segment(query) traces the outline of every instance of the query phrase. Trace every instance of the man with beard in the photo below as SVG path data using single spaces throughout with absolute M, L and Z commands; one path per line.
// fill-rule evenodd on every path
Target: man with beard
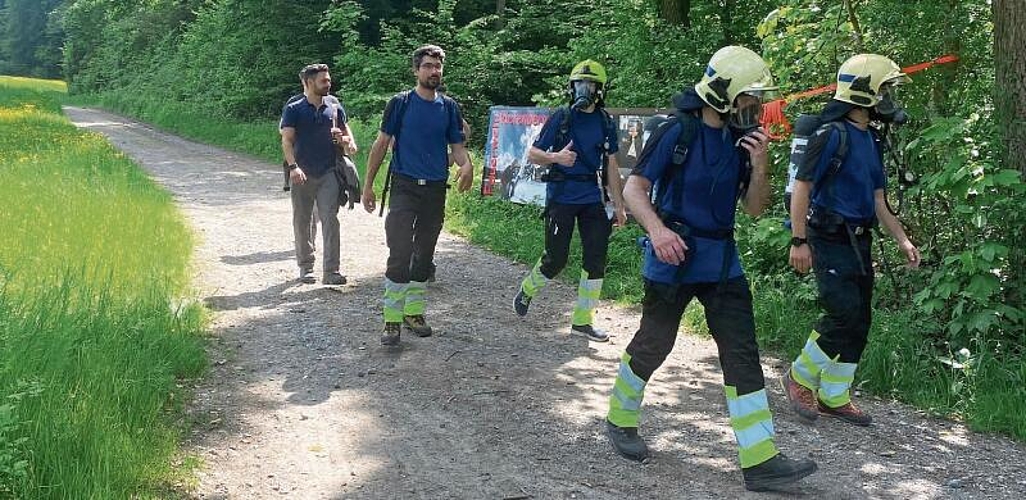
M 387 346 L 398 345 L 403 324 L 421 338 L 434 333 L 425 320 L 427 282 L 438 236 L 443 224 L 449 162 L 448 151 L 451 146 L 454 159 L 459 166 L 458 187 L 460 191 L 469 190 L 473 180 L 473 167 L 464 144 L 465 140 L 459 108 L 453 100 L 437 92 L 443 75 L 445 52 L 434 44 L 417 48 L 412 57 L 412 71 L 417 81 L 415 88 L 396 95 L 387 103 L 379 133 L 370 151 L 362 199 L 365 209 L 373 213 L 376 205 L 373 183 L 390 143 L 394 139 L 394 148 L 390 166 L 391 196 L 388 215 L 385 222 L 386 240 L 389 248 L 383 305 L 384 327 L 381 343 Z
M 300 281 L 313 284 L 314 258 L 312 220 L 316 203 L 316 212 L 321 222 L 324 253 L 322 283 L 334 285 L 344 284 L 347 280 L 340 272 L 340 238 L 337 214 L 339 207 L 339 184 L 332 172 L 336 163 L 336 143 L 342 144 L 348 154 L 356 153 L 356 145 L 343 108 L 334 101 L 329 103 L 327 98 L 332 84 L 328 66 L 324 64 L 311 64 L 301 69 L 300 76 L 304 86 L 304 98 L 290 100 L 284 109 L 280 122 L 283 154 L 288 167 L 293 214 L 294 241 Z M 334 127 L 333 122 L 341 123 L 343 128 Z

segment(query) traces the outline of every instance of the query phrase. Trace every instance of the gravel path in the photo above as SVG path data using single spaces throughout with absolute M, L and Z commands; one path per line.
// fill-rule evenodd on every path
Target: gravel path
M 198 293 L 213 311 L 210 348 L 212 371 L 197 385 L 188 413 L 195 423 L 185 449 L 202 460 L 198 484 L 185 495 L 205 499 L 297 498 L 302 499 L 570 499 L 757 498 L 743 489 L 727 419 L 715 348 L 712 341 L 684 335 L 649 387 L 642 429 L 655 455 L 648 464 L 633 464 L 615 455 L 600 428 L 619 355 L 640 321 L 638 311 L 603 303 L 598 321 L 616 335 L 609 345 L 595 345 L 567 334 L 574 289 L 557 283 L 549 287 L 524 321 L 508 311 L 517 283 L 527 269 L 444 233 L 438 245 L 439 282 L 430 286 L 428 315 L 438 334 L 426 340 L 404 335 L 402 348 L 392 352 L 377 345 L 385 255 L 383 220 L 360 211 L 342 213 L 342 267 L 350 282 L 340 288 L 297 284 L 291 239 L 290 207 L 277 165 L 177 138 L 128 119 L 95 110 L 68 107 L 64 111 L 78 125 L 103 134 L 171 192 L 199 238 L 194 262 Z M 787 410 L 777 381 L 785 363 L 768 357 L 763 360 L 781 448 L 793 456 L 812 455 L 821 469 L 792 493 L 804 498 L 1023 498 L 1026 494 L 1026 447 L 1004 438 L 971 433 L 961 424 L 928 418 L 905 405 L 864 397 L 858 401 L 878 419 L 875 426 L 863 430 L 828 420 L 804 426 Z

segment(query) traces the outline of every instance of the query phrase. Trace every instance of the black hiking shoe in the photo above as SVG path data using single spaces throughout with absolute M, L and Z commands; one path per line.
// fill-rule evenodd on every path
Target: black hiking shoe
M 423 315 L 405 315 L 402 324 L 412 331 L 419 337 L 430 337 L 433 333 L 432 328 L 427 324 Z
M 532 298 L 526 294 L 522 287 L 518 292 L 513 301 L 513 306 L 515 313 L 519 316 L 526 316 L 531 302 Z
M 609 336 L 605 331 L 592 327 L 592 325 L 572 325 L 571 329 L 571 333 L 583 336 L 591 341 L 598 342 L 609 342 Z
M 641 462 L 645 461 L 648 457 L 648 448 L 644 441 L 639 435 L 637 427 L 619 427 L 606 420 L 605 423 L 606 433 L 615 450 L 622 456 L 630 460 Z
M 745 487 L 749 491 L 768 491 L 780 489 L 792 484 L 817 471 L 817 465 L 810 459 L 795 460 L 787 458 L 783 453 L 779 453 L 769 460 L 753 467 L 742 469 Z
M 399 346 L 401 330 L 401 323 L 397 322 L 385 322 L 384 331 L 381 337 L 380 341 L 383 346 Z
M 300 268 L 298 276 L 298 280 L 300 283 L 311 284 L 315 283 L 316 279 L 312 269 L 308 269 Z
M 322 284 L 327 285 L 345 285 L 347 281 L 346 277 L 342 275 L 338 272 L 334 272 L 323 275 L 322 280 Z

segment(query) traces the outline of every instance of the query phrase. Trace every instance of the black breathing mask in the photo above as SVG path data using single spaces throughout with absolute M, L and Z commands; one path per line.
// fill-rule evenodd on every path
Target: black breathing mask
M 902 125 L 908 121 L 908 115 L 897 98 L 897 86 L 888 85 L 881 90 L 881 97 L 879 102 L 870 111 L 870 119 L 897 125 Z
M 596 103 L 598 95 L 597 88 L 597 83 L 585 80 L 576 80 L 570 83 L 571 105 L 572 109 L 580 110 L 584 109 L 591 105 Z

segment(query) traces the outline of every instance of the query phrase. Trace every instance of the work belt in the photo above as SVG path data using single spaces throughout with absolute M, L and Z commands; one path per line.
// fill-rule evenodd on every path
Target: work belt
M 547 172 L 540 177 L 540 181 L 553 183 L 570 181 L 585 182 L 596 182 L 596 176 L 594 173 L 588 174 L 571 174 L 560 168 L 552 166 Z
M 696 251 L 695 237 L 716 240 L 726 240 L 726 246 L 724 250 L 718 287 L 722 287 L 728 277 L 735 245 L 734 232 L 733 228 L 718 230 L 706 230 L 693 227 L 681 219 L 661 214 L 664 225 L 679 235 L 684 240 L 688 247 L 685 253 L 685 262 L 679 265 L 675 277 L 675 282 L 680 282 Z
M 860 274 L 864 276 L 868 274 L 860 248 L 860 240 L 868 239 L 877 225 L 876 219 L 868 221 L 850 222 L 837 213 L 814 206 L 807 219 L 808 227 L 814 231 L 816 235 L 827 242 L 840 243 L 848 243 L 851 247 L 859 264 Z
M 402 174 L 395 172 L 397 173 L 393 173 L 394 179 L 419 186 L 448 186 L 447 180 L 431 180 L 416 178 Z

